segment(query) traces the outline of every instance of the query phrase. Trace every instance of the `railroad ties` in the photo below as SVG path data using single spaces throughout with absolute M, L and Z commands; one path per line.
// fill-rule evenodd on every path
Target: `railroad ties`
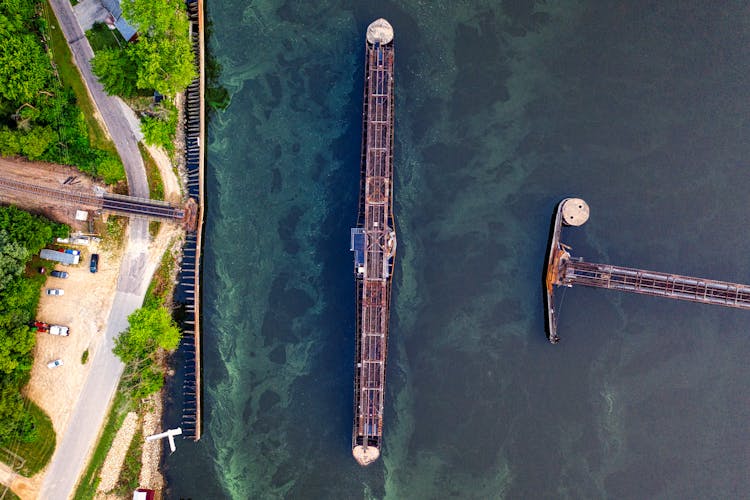
M 184 361 L 182 394 L 183 400 L 181 423 L 184 438 L 198 441 L 201 436 L 201 384 L 200 284 L 201 237 L 202 227 L 202 184 L 203 154 L 202 150 L 203 116 L 203 96 L 201 86 L 202 76 L 200 75 L 186 88 L 184 105 L 185 161 L 187 176 L 187 191 L 193 205 L 188 206 L 189 211 L 194 207 L 196 212 L 195 223 L 188 231 L 183 249 L 182 264 L 178 277 L 178 287 L 175 296 L 179 296 L 184 310 L 184 318 L 181 322 L 183 334 L 179 348 L 181 357 Z M 202 73 L 201 36 L 203 3 L 199 0 L 188 0 L 186 4 L 191 28 L 195 67 Z
M 185 220 L 185 210 L 162 201 L 139 198 L 111 193 L 105 193 L 102 197 L 101 209 L 110 213 L 133 216 L 142 216 L 152 219 L 175 220 Z
M 553 343 L 558 342 L 556 314 L 554 307 L 553 285 L 570 287 L 577 285 L 617 290 L 646 295 L 750 310 L 750 285 L 741 284 L 605 264 L 585 262 L 582 258 L 572 257 L 569 252 L 570 248 L 561 242 L 561 231 L 563 226 L 579 226 L 586 222 L 590 210 L 583 200 L 569 198 L 562 201 L 558 206 L 553 225 L 548 253 L 547 268 L 545 274 L 548 339 Z
M 185 209 L 170 204 L 166 202 L 111 193 L 100 193 L 82 191 L 70 186 L 57 189 L 9 179 L 0 179 L 0 191 L 29 193 L 44 199 L 63 203 L 76 208 L 97 210 L 120 215 L 145 217 L 151 219 L 171 221 L 183 221 L 187 223 Z

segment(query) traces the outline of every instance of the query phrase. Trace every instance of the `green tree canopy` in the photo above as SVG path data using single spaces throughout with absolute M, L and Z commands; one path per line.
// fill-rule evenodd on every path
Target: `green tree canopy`
M 196 75 L 190 36 L 190 26 L 187 16 L 184 2 L 180 0 L 123 0 L 121 4 L 123 9 L 123 16 L 139 31 L 139 39 L 122 50 L 104 50 L 97 52 L 92 62 L 95 74 L 99 77 L 108 93 L 128 97 L 135 95 L 138 90 L 156 90 L 162 94 L 172 96 L 186 88 Z
M 123 377 L 123 382 L 133 400 L 137 401 L 161 389 L 164 379 L 163 371 L 156 362 L 156 356 L 159 349 L 173 350 L 177 347 L 180 337 L 180 331 L 167 309 L 161 305 L 151 304 L 134 311 L 128 318 L 129 324 L 128 329 L 121 333 L 115 341 L 114 353 L 127 365 Z
M 47 86 L 50 73 L 49 60 L 42 50 L 38 40 L 31 34 L 17 35 L 4 39 L 0 46 L 0 96 L 9 101 L 17 103 L 31 102 L 39 92 Z
M 29 256 L 28 250 L 22 245 L 16 241 L 11 240 L 6 231 L 0 230 L 0 293 L 13 280 L 19 276 L 23 271 Z
M 163 307 L 149 307 L 138 309 L 128 317 L 129 328 L 116 339 L 114 351 L 125 363 L 151 356 L 159 347 L 168 350 L 173 350 L 177 347 L 180 337 L 180 331 L 167 309 Z
M 28 325 L 35 315 L 40 293 L 45 277 L 37 274 L 29 276 L 22 274 L 31 257 L 55 236 L 67 235 L 67 227 L 12 207 L 0 207 L 0 445 L 5 445 L 17 439 L 27 442 L 36 439 L 37 433 L 34 418 L 29 412 L 21 396 L 21 389 L 28 379 L 32 361 L 31 355 L 36 339 L 35 333 Z
M 135 61 L 133 61 L 131 50 L 111 49 L 107 49 L 98 51 L 92 61 L 92 70 L 104 87 L 107 92 L 111 95 L 117 95 L 128 98 L 136 95 L 138 78 Z
M 0 423 L 0 443 L 6 443 L 18 438 L 27 442 L 33 441 L 36 436 L 34 420 L 30 413 L 26 410 L 22 396 L 16 387 L 12 384 L 8 384 L 0 380 Z

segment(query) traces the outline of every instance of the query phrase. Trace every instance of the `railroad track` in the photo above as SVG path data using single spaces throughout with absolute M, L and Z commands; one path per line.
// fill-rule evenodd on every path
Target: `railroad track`
M 95 208 L 101 208 L 102 203 L 102 199 L 93 194 L 55 189 L 7 179 L 0 179 L 0 191 L 5 190 L 22 193 L 33 194 L 48 200 L 68 202 Z
M 105 194 L 103 197 L 102 210 L 130 215 L 143 216 L 150 218 L 175 220 L 176 219 L 180 220 L 184 218 L 185 213 L 183 209 L 161 202 L 121 196 Z
M 0 179 L 0 192 L 7 191 L 18 193 L 30 194 L 45 200 L 68 203 L 84 208 L 100 210 L 122 215 L 135 216 L 141 216 L 154 219 L 171 220 L 182 220 L 185 216 L 185 211 L 181 208 L 159 201 L 107 193 L 99 195 L 93 193 L 79 192 L 61 189 L 56 189 L 8 179 Z

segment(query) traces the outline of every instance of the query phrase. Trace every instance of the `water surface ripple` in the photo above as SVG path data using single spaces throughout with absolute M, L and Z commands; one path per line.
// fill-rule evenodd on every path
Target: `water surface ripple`
M 232 93 L 231 107 L 213 117 L 210 133 L 204 303 L 206 437 L 197 445 L 185 443 L 167 460 L 170 497 L 217 498 L 737 498 L 750 489 L 747 467 L 750 443 L 745 427 L 750 415 L 748 312 L 584 289 L 565 291 L 559 328 L 564 341 L 554 348 L 544 340 L 540 279 L 549 224 L 555 202 L 574 194 L 587 199 L 593 212 L 586 226 L 566 234 L 576 253 L 590 260 L 742 282 L 750 281 L 745 199 L 750 189 L 750 108 L 750 13 L 742 2 L 631 2 L 420 1 L 384 2 L 211 0 L 211 49 L 222 67 L 222 82 Z M 400 240 L 391 325 L 383 457 L 376 465 L 361 470 L 350 456 L 354 307 L 348 229 L 355 222 L 358 184 L 364 28 L 380 15 L 391 21 L 396 33 L 396 214 Z

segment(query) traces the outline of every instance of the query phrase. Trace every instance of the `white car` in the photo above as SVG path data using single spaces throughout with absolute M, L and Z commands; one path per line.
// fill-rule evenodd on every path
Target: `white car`
M 51 362 L 47 365 L 50 369 L 58 367 L 63 365 L 63 360 L 61 359 L 57 359 Z
M 48 333 L 52 335 L 65 336 L 69 336 L 69 328 L 65 326 L 57 325 L 51 325 L 49 328 Z
M 46 290 L 46 294 L 49 295 L 53 295 L 60 296 L 64 295 L 64 291 L 63 289 L 55 288 L 47 288 Z

